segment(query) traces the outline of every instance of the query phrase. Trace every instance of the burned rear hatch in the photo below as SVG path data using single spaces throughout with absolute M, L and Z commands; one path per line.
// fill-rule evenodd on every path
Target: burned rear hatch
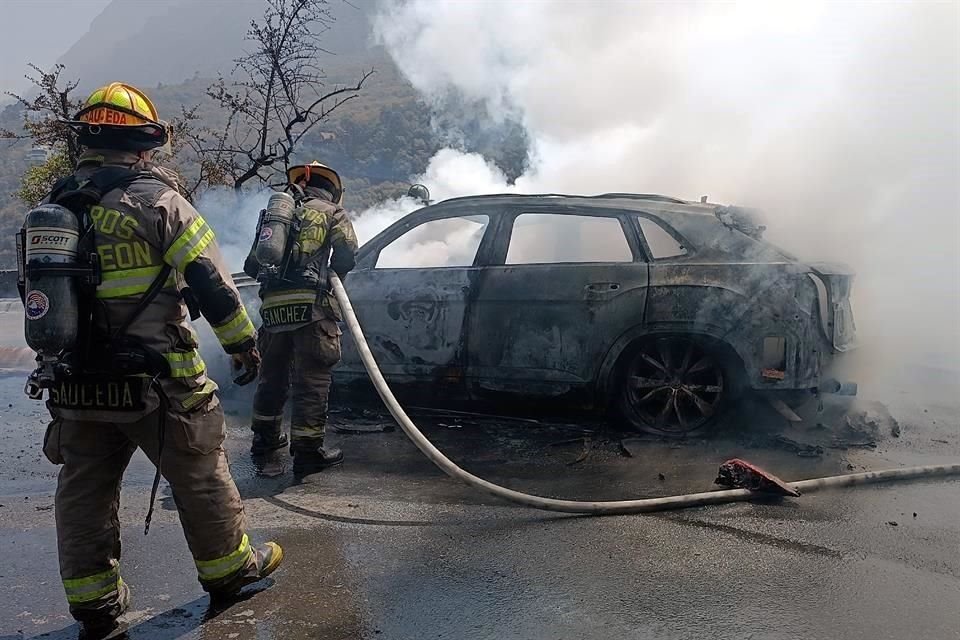
M 840 352 L 848 351 L 856 346 L 856 330 L 850 296 L 855 273 L 849 266 L 839 263 L 810 263 L 811 272 L 809 275 L 815 284 L 817 289 L 821 327 L 824 335 L 835 351 Z
M 822 263 L 808 263 L 811 271 L 808 275 L 815 285 L 817 291 L 818 307 L 821 328 L 824 338 L 835 352 L 843 352 L 856 347 L 856 327 L 854 321 L 850 296 L 855 272 L 848 266 L 841 263 Z M 714 211 L 714 215 L 727 227 L 738 231 L 762 244 L 777 251 L 791 261 L 797 261 L 795 257 L 763 239 L 765 228 L 763 214 L 756 210 L 733 206 L 719 206 Z

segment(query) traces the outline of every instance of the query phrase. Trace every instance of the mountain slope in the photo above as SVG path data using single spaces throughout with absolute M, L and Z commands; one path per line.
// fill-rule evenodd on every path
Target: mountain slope
M 266 3 L 261 0 L 113 0 L 93 22 L 89 30 L 58 60 L 67 66 L 71 77 L 81 78 L 82 87 L 89 89 L 114 80 L 120 80 L 145 87 L 181 82 L 195 76 L 214 77 L 219 73 L 230 73 L 233 60 L 244 52 L 244 37 L 251 20 L 261 16 Z M 369 16 L 375 8 L 374 0 L 351 1 L 331 0 L 329 7 L 336 21 L 332 29 L 323 35 L 323 47 L 334 54 L 331 58 L 363 56 L 369 40 Z

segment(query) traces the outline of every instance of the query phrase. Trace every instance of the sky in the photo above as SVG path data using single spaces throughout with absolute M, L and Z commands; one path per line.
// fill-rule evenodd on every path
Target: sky
M 51 65 L 81 37 L 85 34 L 90 23 L 111 0 L 0 0 L 0 76 L 0 91 L 4 92 L 0 102 L 7 102 L 5 91 L 21 91 L 29 84 L 23 77 L 28 70 L 27 63 L 32 62 L 44 68 Z M 36 28 L 34 21 L 42 17 L 42 29 Z

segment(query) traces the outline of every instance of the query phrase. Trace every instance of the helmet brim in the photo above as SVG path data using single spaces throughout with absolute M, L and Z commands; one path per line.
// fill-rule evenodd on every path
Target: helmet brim
M 60 122 L 72 128 L 76 133 L 80 144 L 85 147 L 139 151 L 144 151 L 159 148 L 169 144 L 170 140 L 169 126 L 151 123 L 132 126 L 118 126 L 94 124 L 79 120 L 60 120 Z

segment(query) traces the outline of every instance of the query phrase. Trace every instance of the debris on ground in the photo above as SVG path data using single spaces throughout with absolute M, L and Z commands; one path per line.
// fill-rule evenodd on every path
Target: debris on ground
M 895 527 L 899 526 L 899 523 L 895 521 L 888 521 L 887 524 L 891 526 Z
M 391 432 L 395 431 L 395 424 L 388 422 L 379 422 L 377 423 L 355 423 L 347 424 L 332 424 L 330 428 L 336 433 L 343 434 L 354 434 L 377 433 Z
M 620 441 L 620 446 L 623 453 L 628 457 L 638 457 L 642 454 L 644 441 L 639 438 L 628 438 Z
M 852 448 L 861 448 L 876 449 L 878 444 L 874 441 L 851 442 L 838 437 L 834 437 L 829 446 L 832 449 L 840 449 L 844 450 Z
M 752 491 L 797 497 L 801 495 L 798 491 L 774 475 L 750 463 L 738 458 L 734 458 L 723 463 L 719 469 L 715 484 L 729 488 L 744 488 Z
M 901 433 L 901 427 L 899 423 L 884 406 L 873 402 L 869 408 L 847 415 L 844 421 L 851 440 L 858 437 L 864 441 L 878 441 L 884 433 L 888 433 L 895 437 L 899 437 Z
M 386 413 L 356 406 L 344 406 L 331 409 L 330 414 L 329 427 L 333 432 L 341 434 L 360 434 L 394 432 L 396 428 L 396 422 Z
M 408 413 L 423 413 L 450 417 L 457 416 L 465 416 L 484 419 L 489 419 L 503 421 L 524 422 L 534 424 L 541 424 L 540 420 L 511 416 L 505 416 L 473 412 L 449 410 L 440 408 L 420 407 L 411 406 L 407 408 Z
M 558 441 L 552 442 L 547 446 L 562 446 L 572 444 L 577 444 L 582 442 L 586 437 L 578 437 L 576 438 L 571 438 Z
M 802 443 L 783 435 L 777 435 L 771 441 L 772 446 L 795 453 L 798 457 L 818 457 L 824 455 L 824 448 L 818 445 Z
M 589 437 L 584 437 L 583 440 L 583 446 L 582 450 L 580 454 L 574 461 L 567 463 L 569 467 L 580 463 L 586 460 L 589 456 L 590 452 L 592 448 L 592 439 Z

